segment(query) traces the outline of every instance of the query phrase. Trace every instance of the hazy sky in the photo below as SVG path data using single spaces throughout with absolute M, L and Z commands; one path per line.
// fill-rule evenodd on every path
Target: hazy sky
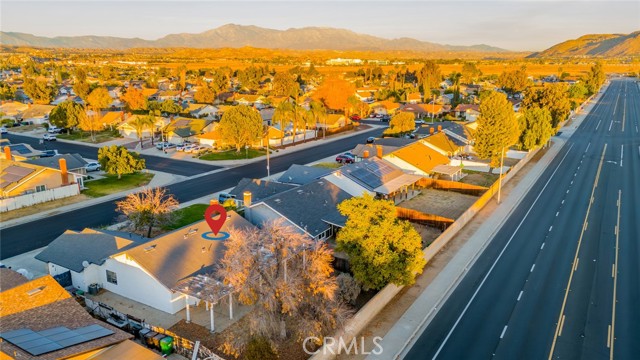
M 551 1 L 547 0 L 529 1 L 475 1 L 427 0 L 406 2 L 394 1 L 253 1 L 122 1 L 13 1 L 1 0 L 0 5 L 0 27 L 2 31 L 24 32 L 42 36 L 101 35 L 155 39 L 171 33 L 198 33 L 229 23 L 252 25 L 281 30 L 293 27 L 317 26 L 343 28 L 366 34 L 387 38 L 408 37 L 437 43 L 459 45 L 487 44 L 513 50 L 542 50 L 559 42 L 589 33 L 627 33 L 640 30 L 640 1 Z

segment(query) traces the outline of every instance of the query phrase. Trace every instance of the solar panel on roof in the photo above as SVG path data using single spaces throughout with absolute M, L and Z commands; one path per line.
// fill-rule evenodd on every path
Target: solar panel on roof
M 16 175 L 25 176 L 29 174 L 34 171 L 34 169 L 22 167 L 14 165 L 11 165 L 4 170 L 5 173 Z
M 96 324 L 72 330 L 65 327 L 56 327 L 36 332 L 30 329 L 21 329 L 9 332 L 0 333 L 0 338 L 16 346 L 32 355 L 36 356 L 100 338 L 113 334 L 114 332 L 99 325 Z

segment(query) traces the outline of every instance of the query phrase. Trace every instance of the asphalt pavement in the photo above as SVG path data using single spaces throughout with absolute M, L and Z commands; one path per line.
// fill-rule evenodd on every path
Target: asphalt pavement
M 640 192 L 637 188 L 640 176 L 640 136 L 636 127 L 640 119 L 640 92 L 634 81 L 615 79 L 609 86 L 596 105 L 513 213 L 414 344 L 404 359 L 636 359 L 640 353 L 640 311 L 636 303 L 640 296 L 640 248 L 636 242 L 640 237 L 640 213 L 636 208 L 640 201 Z
M 145 160 L 146 169 L 165 172 L 177 175 L 191 176 L 215 170 L 221 168 L 218 166 L 176 160 L 159 156 L 141 155 Z M 21 143 L 26 143 L 38 150 L 51 149 L 58 150 L 59 154 L 72 153 L 78 153 L 84 158 L 93 159 L 97 159 L 98 148 L 93 146 L 59 141 L 40 143 L 40 139 L 35 137 L 12 134 L 4 134 L 3 136 L 10 140 L 12 144 Z
M 67 212 L 36 221 L 0 229 L 0 259 L 4 259 L 30 251 L 47 245 L 67 229 L 78 230 L 88 227 L 97 227 L 111 224 L 117 215 L 115 211 L 115 202 L 121 199 L 116 199 Z M 244 177 L 253 178 L 261 178 L 267 175 L 266 164 L 265 160 L 197 177 L 167 186 L 168 191 L 175 196 L 178 201 L 182 203 L 233 187 Z M 328 157 L 341 152 L 351 150 L 358 144 L 365 143 L 368 136 L 381 136 L 383 129 L 379 128 L 374 130 L 361 132 L 349 137 L 325 143 L 319 142 L 318 145 L 275 157 L 270 160 L 270 170 L 272 174 L 284 171 L 292 164 L 305 164 Z M 191 167 L 199 164 L 181 162 L 182 167 Z

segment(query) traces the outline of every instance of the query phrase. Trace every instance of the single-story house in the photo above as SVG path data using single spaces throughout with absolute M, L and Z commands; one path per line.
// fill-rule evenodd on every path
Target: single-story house
M 167 101 L 178 101 L 180 98 L 181 93 L 180 91 L 172 90 L 161 90 L 156 93 L 149 98 L 160 102 Z
M 124 137 L 132 139 L 139 139 L 135 128 L 132 124 L 138 116 L 148 116 L 146 115 L 134 115 L 127 117 L 124 122 L 117 126 L 119 133 Z M 157 132 L 161 131 L 169 122 L 169 118 L 167 118 L 156 116 L 154 122 L 154 131 Z M 152 130 L 147 128 L 142 132 L 143 138 L 147 138 L 152 136 Z
M 370 157 L 377 156 L 381 158 L 385 155 L 397 150 L 400 146 L 393 146 L 377 144 L 359 144 L 350 152 L 355 156 L 362 159 Z
M 68 231 L 53 242 L 35 258 L 49 263 L 50 271 L 72 271 L 72 279 L 75 271 L 77 281 L 74 286 L 81 289 L 94 283 L 106 290 L 173 315 L 187 306 L 196 304 L 196 299 L 173 290 L 179 283 L 199 275 L 209 275 L 224 256 L 225 248 L 224 241 L 209 240 L 206 236 L 212 236 L 205 219 L 147 241 L 136 241 L 134 236 L 130 239 L 125 235 L 105 236 L 103 231 L 90 230 L 77 233 Z M 249 222 L 233 211 L 228 211 L 227 219 L 220 231 L 229 233 L 230 229 L 248 230 L 254 228 Z M 93 245 L 83 243 L 90 241 Z
M 413 104 L 417 104 L 422 102 L 422 94 L 419 92 L 414 92 L 416 93 L 411 93 L 406 95 L 406 103 Z
M 218 112 L 218 110 L 215 106 L 206 104 L 190 104 L 187 109 L 190 115 L 198 118 L 211 119 L 211 120 L 215 119 Z
M 298 185 L 304 185 L 319 179 L 326 175 L 327 175 L 334 171 L 334 169 L 329 168 L 292 164 L 277 180 L 282 183 Z
M 44 360 L 65 359 L 100 359 L 133 358 L 143 360 L 156 360 L 163 359 L 160 355 L 132 341 L 133 335 L 92 317 L 77 300 L 51 276 L 47 275 L 30 281 L 18 273 L 10 269 L 0 268 L 0 324 L 0 338 L 2 338 L 2 351 L 0 351 L 0 359 L 40 359 Z M 135 353 L 134 357 L 127 356 Z M 104 357 L 107 353 L 111 356 Z
M 394 115 L 399 108 L 401 104 L 393 102 L 388 100 L 381 101 L 372 103 L 369 107 L 372 112 L 379 115 Z
M 193 119 L 181 117 L 174 118 L 163 130 L 163 136 L 167 141 L 178 144 L 182 143 L 186 140 L 213 130 L 215 126 L 214 120 L 202 119 Z
M 337 211 L 337 205 L 347 199 L 352 198 L 349 194 L 327 180 L 319 179 L 301 186 L 279 193 L 249 206 L 245 205 L 245 217 L 254 225 L 259 226 L 268 221 L 283 219 L 297 231 L 317 240 L 324 240 L 333 236 L 338 228 L 344 226 L 346 219 Z
M 318 129 L 338 129 L 343 127 L 351 123 L 351 120 L 343 115 L 339 114 L 328 114 L 323 122 L 318 123 Z
M 25 111 L 29 108 L 29 104 L 22 103 L 17 101 L 3 101 L 0 105 L 0 112 L 4 114 L 4 117 L 9 117 L 17 119 L 17 116 Z
M 120 111 L 107 111 L 101 113 L 101 117 L 98 121 L 102 124 L 102 126 L 106 128 L 109 127 L 114 127 L 118 125 L 123 122 L 124 118 L 124 112 Z
M 464 119 L 468 121 L 475 121 L 480 114 L 479 105 L 473 104 L 460 104 L 455 107 L 454 111 L 457 118 Z
M 54 106 L 51 105 L 35 104 L 34 105 L 30 105 L 28 109 L 21 113 L 18 117 L 23 121 L 29 121 L 34 123 L 32 124 L 43 124 L 48 122 L 50 112 L 53 110 Z
M 32 148 L 29 144 L 23 143 L 19 143 L 17 144 L 11 144 L 5 145 L 2 150 L 7 151 L 4 147 L 8 147 L 11 153 L 12 160 L 21 161 L 29 159 L 34 159 L 38 158 L 43 155 L 43 152 Z M 4 158 L 7 159 L 6 152 Z
M 259 202 L 269 197 L 296 187 L 295 185 L 263 180 L 259 179 L 243 178 L 229 193 L 235 196 L 235 200 L 238 207 L 244 207 L 245 201 L 250 203 Z M 249 195 L 249 199 L 245 197 Z
M 431 176 L 434 167 L 438 165 L 449 165 L 450 159 L 446 156 L 442 154 L 421 142 L 417 142 L 399 149 L 385 156 L 383 158 L 406 172 L 422 176 Z
M 455 156 L 463 152 L 467 143 L 460 140 L 453 136 L 449 135 L 443 131 L 434 134 L 426 137 L 418 141 L 431 148 L 441 154 L 445 156 L 450 157 Z
M 430 135 L 432 135 L 440 131 L 445 133 L 459 142 L 466 144 L 465 152 L 471 152 L 470 146 L 473 142 L 473 137 L 477 123 L 475 122 L 467 122 L 441 121 L 432 123 L 424 124 L 416 129 L 414 133 L 418 139 L 424 138 Z
M 67 170 L 62 170 L 51 167 L 43 166 L 10 160 L 3 160 L 0 164 L 0 189 L 2 198 L 7 198 L 42 192 L 46 194 L 58 188 L 65 187 L 76 184 L 70 188 L 74 191 L 71 191 L 63 197 L 76 195 L 80 193 L 79 186 L 82 182 L 83 175 L 70 172 Z M 48 201 L 46 200 L 40 202 Z
M 375 94 L 380 90 L 378 88 L 362 87 L 356 89 L 355 95 L 360 101 L 365 102 L 373 102 L 375 98 Z
M 52 157 L 44 157 L 36 159 L 26 160 L 21 163 L 30 164 L 47 167 L 58 170 L 60 170 L 60 159 L 65 159 L 67 168 L 69 172 L 76 174 L 86 175 L 86 171 L 85 167 L 87 163 L 79 154 L 76 153 L 72 154 L 66 154 L 56 155 Z

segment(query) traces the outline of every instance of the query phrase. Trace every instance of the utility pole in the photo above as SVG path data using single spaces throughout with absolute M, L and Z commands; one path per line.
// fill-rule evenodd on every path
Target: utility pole
M 501 152 L 500 174 L 499 178 L 498 197 L 498 204 L 502 203 L 501 202 L 501 189 L 502 179 L 503 169 L 504 151 L 504 147 L 502 147 Z

